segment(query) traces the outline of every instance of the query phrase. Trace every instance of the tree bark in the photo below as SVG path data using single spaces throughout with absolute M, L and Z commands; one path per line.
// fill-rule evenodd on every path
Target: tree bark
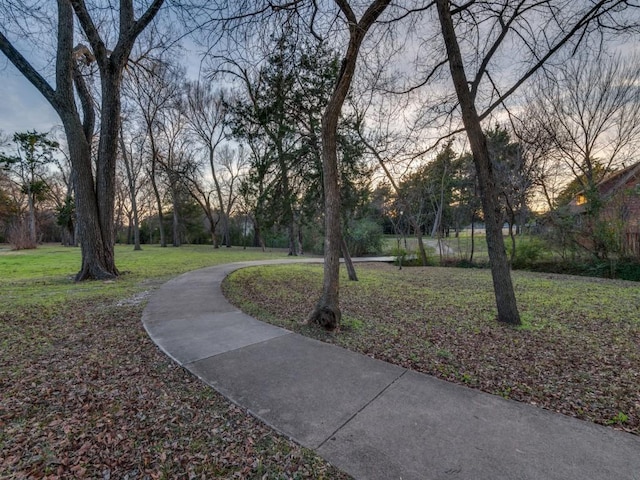
M 428 258 L 427 256 L 422 233 L 420 224 L 418 225 L 416 230 L 416 234 L 417 238 L 418 248 L 421 264 L 422 266 L 426 266 L 428 262 Z
M 498 197 L 499 193 L 492 167 L 486 140 L 469 86 L 451 14 L 449 0 L 437 0 L 436 3 L 444 42 L 448 54 L 450 71 L 462 113 L 462 120 L 468 136 L 479 181 L 481 197 L 486 226 L 487 242 L 498 315 L 498 321 L 510 324 L 517 325 L 521 323 L 512 282 L 502 231 L 502 210 Z

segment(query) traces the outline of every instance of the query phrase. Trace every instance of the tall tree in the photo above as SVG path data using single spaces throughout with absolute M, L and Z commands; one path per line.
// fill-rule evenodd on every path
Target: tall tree
M 8 23 L 4 23 L 0 35 L 0 49 L 9 60 L 39 91 L 57 112 L 63 122 L 75 177 L 76 206 L 79 238 L 82 251 L 82 265 L 75 280 L 112 278 L 118 275 L 114 255 L 115 233 L 113 223 L 114 219 L 116 163 L 118 144 L 121 100 L 120 93 L 122 73 L 137 37 L 155 17 L 165 0 L 153 0 L 137 19 L 133 0 L 120 0 L 116 25 L 98 22 L 83 0 L 57 0 L 57 29 L 55 71 L 55 89 L 6 35 Z M 100 114 L 99 139 L 95 162 L 92 161 L 91 145 L 96 119 L 95 108 L 80 69 L 80 62 L 97 64 L 100 77 Z M 77 19 L 89 43 L 88 47 L 80 44 L 74 47 L 75 37 L 73 30 Z M 114 44 L 107 46 L 107 39 L 115 39 Z M 104 11 L 98 5 L 93 13 Z M 109 1 L 106 8 L 113 9 Z
M 125 79 L 125 87 L 128 98 L 135 107 L 135 115 L 143 126 L 144 134 L 148 144 L 149 159 L 146 167 L 156 205 L 161 248 L 167 246 L 166 235 L 164 225 L 164 208 L 162 184 L 162 169 L 160 163 L 162 144 L 162 127 L 165 115 L 180 98 L 182 75 L 178 68 L 162 60 L 153 59 L 137 68 L 131 69 Z
M 297 107 L 294 102 L 296 77 L 295 70 L 298 65 L 297 46 L 287 25 L 278 35 L 274 50 L 255 74 L 251 75 L 247 69 L 235 64 L 236 75 L 243 80 L 244 92 L 231 107 L 234 113 L 233 130 L 237 138 L 246 139 L 251 135 L 256 140 L 256 133 L 262 137 L 262 141 L 268 143 L 269 155 L 261 160 L 269 160 L 271 172 L 278 178 L 271 184 L 272 188 L 277 190 L 271 197 L 271 205 L 287 230 L 289 255 L 299 255 L 299 245 L 298 232 L 299 228 L 298 199 L 299 195 L 294 178 L 296 167 L 300 162 L 298 157 L 300 146 L 297 122 L 293 109 Z
M 622 0 L 603 0 L 590 2 L 534 1 L 529 0 L 485 2 L 467 2 L 460 7 L 448 0 L 435 0 L 442 37 L 448 58 L 448 64 L 463 122 L 470 144 L 476 168 L 487 229 L 487 240 L 499 321 L 519 325 L 520 320 L 503 239 L 500 217 L 499 189 L 492 166 L 486 139 L 482 130 L 481 121 L 486 118 L 540 69 L 548 64 L 551 58 L 569 44 L 577 49 L 597 28 L 601 34 L 606 28 L 622 29 L 638 18 L 627 13 L 637 13 L 637 6 Z M 490 72 L 506 48 L 513 48 L 519 44 L 528 58 L 523 71 L 508 85 L 501 85 Z M 467 28 L 480 39 L 470 45 L 471 53 L 464 57 L 456 29 Z M 469 37 L 469 30 L 465 30 L 465 38 Z
M 636 88 L 640 81 L 640 64 L 636 56 L 623 57 L 602 52 L 598 55 L 581 52 L 538 79 L 530 96 L 528 114 L 520 129 L 520 135 L 526 144 L 535 144 L 542 139 L 545 143 L 545 153 L 586 192 L 591 193 L 604 174 L 627 163 L 633 162 L 640 143 L 640 97 Z
M 337 145 L 337 128 L 342 109 L 354 76 L 361 46 L 369 30 L 389 5 L 390 0 L 375 0 L 367 6 L 359 21 L 354 10 L 347 0 L 334 0 L 348 25 L 349 39 L 335 87 L 327 105 L 322 120 L 322 157 L 325 212 L 324 270 L 323 281 L 323 292 L 315 308 L 309 316 L 309 320 L 330 329 L 338 328 L 341 318 L 341 311 L 339 307 L 339 261 L 342 243 L 340 197 L 340 187 Z
M 131 210 L 131 223 L 129 226 L 132 230 L 134 250 L 141 250 L 140 233 L 140 218 L 138 204 L 138 195 L 141 187 L 143 167 L 144 145 L 146 138 L 141 135 L 126 137 L 124 131 L 123 125 L 121 124 L 120 135 L 120 151 L 125 172 L 125 178 Z M 127 120 L 123 117 L 123 124 Z
M 226 136 L 225 121 L 227 114 L 227 109 L 222 91 L 213 92 L 209 86 L 198 83 L 187 83 L 185 98 L 186 118 L 189 129 L 198 143 L 202 145 L 206 152 L 210 174 L 213 180 L 222 226 L 222 234 L 223 242 L 227 247 L 231 247 L 229 228 L 229 218 L 225 216 L 225 206 L 219 172 L 216 163 L 216 151 Z M 217 249 L 218 243 L 215 239 L 215 231 L 211 231 L 214 238 L 213 244 Z M 213 215 L 210 206 L 206 206 L 208 216 Z M 208 219 L 213 226 L 213 217 Z M 200 205 L 206 205 L 206 201 Z

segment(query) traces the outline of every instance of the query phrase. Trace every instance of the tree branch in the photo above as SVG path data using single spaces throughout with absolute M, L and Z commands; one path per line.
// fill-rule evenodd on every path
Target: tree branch
M 97 62 L 101 69 L 106 66 L 108 58 L 108 51 L 92 19 L 87 10 L 84 0 L 69 0 L 80 23 L 90 43 Z

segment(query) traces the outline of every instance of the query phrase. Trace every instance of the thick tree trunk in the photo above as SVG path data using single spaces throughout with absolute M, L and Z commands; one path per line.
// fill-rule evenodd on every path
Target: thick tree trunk
M 451 74 L 462 112 L 462 118 L 468 136 L 479 181 L 482 204 L 485 218 L 488 249 L 499 320 L 501 322 L 517 325 L 521 324 L 517 306 L 502 231 L 502 209 L 498 198 L 499 192 L 492 168 L 487 144 L 468 84 L 451 14 L 449 0 L 437 0 L 437 7 L 444 41 L 448 55 Z
M 262 230 L 256 216 L 254 216 L 253 223 L 254 228 L 254 232 L 253 247 L 260 247 L 263 252 L 265 251 L 265 244 L 264 240 L 262 236 Z
M 81 268 L 75 278 L 78 281 L 89 279 L 110 279 L 116 277 L 118 273 L 114 263 L 113 250 L 113 245 L 105 245 L 101 229 L 97 195 L 94 188 L 90 146 L 85 137 L 80 124 L 76 124 L 73 119 L 63 118 L 63 123 L 65 128 L 72 165 L 76 172 L 74 189 L 76 196 L 77 228 L 77 240 L 81 246 L 82 258 Z
M 120 89 L 121 73 L 118 67 L 108 61 L 108 67 L 101 69 L 102 102 L 101 115 L 100 137 L 98 146 L 95 187 L 99 226 L 102 239 L 104 267 L 114 276 L 119 275 L 115 263 L 114 247 L 115 243 L 115 233 L 114 218 L 115 204 L 116 166 L 118 147 L 118 140 L 120 120 Z
M 289 249 L 288 256 L 298 256 L 298 237 L 296 233 L 296 227 L 295 220 L 292 216 L 289 221 L 288 234 L 288 239 Z
M 322 295 L 314 311 L 310 313 L 309 321 L 316 323 L 327 329 L 332 330 L 339 326 L 341 319 L 341 312 L 339 308 L 339 262 L 342 238 L 341 229 L 339 174 L 337 159 L 337 124 L 344 99 L 334 94 L 325 112 L 323 119 L 323 140 L 322 144 L 323 158 L 323 179 L 325 206 L 325 229 L 323 279 L 323 290 Z M 344 95 L 349 88 L 346 84 Z M 352 61 L 355 68 L 355 57 Z

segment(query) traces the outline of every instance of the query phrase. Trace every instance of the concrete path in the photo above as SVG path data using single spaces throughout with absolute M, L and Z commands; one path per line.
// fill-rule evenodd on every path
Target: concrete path
M 358 479 L 403 480 L 447 479 L 640 480 L 640 437 L 624 433 L 446 382 L 331 345 L 322 343 L 261 322 L 241 312 L 225 300 L 219 284 L 230 272 L 247 266 L 284 263 L 288 260 L 240 263 L 208 268 L 188 273 L 169 281 L 151 299 L 143 315 L 143 323 L 150 336 L 165 353 L 228 398 L 285 435 L 314 450 L 334 465 Z M 320 259 L 294 259 L 289 262 L 316 262 Z

